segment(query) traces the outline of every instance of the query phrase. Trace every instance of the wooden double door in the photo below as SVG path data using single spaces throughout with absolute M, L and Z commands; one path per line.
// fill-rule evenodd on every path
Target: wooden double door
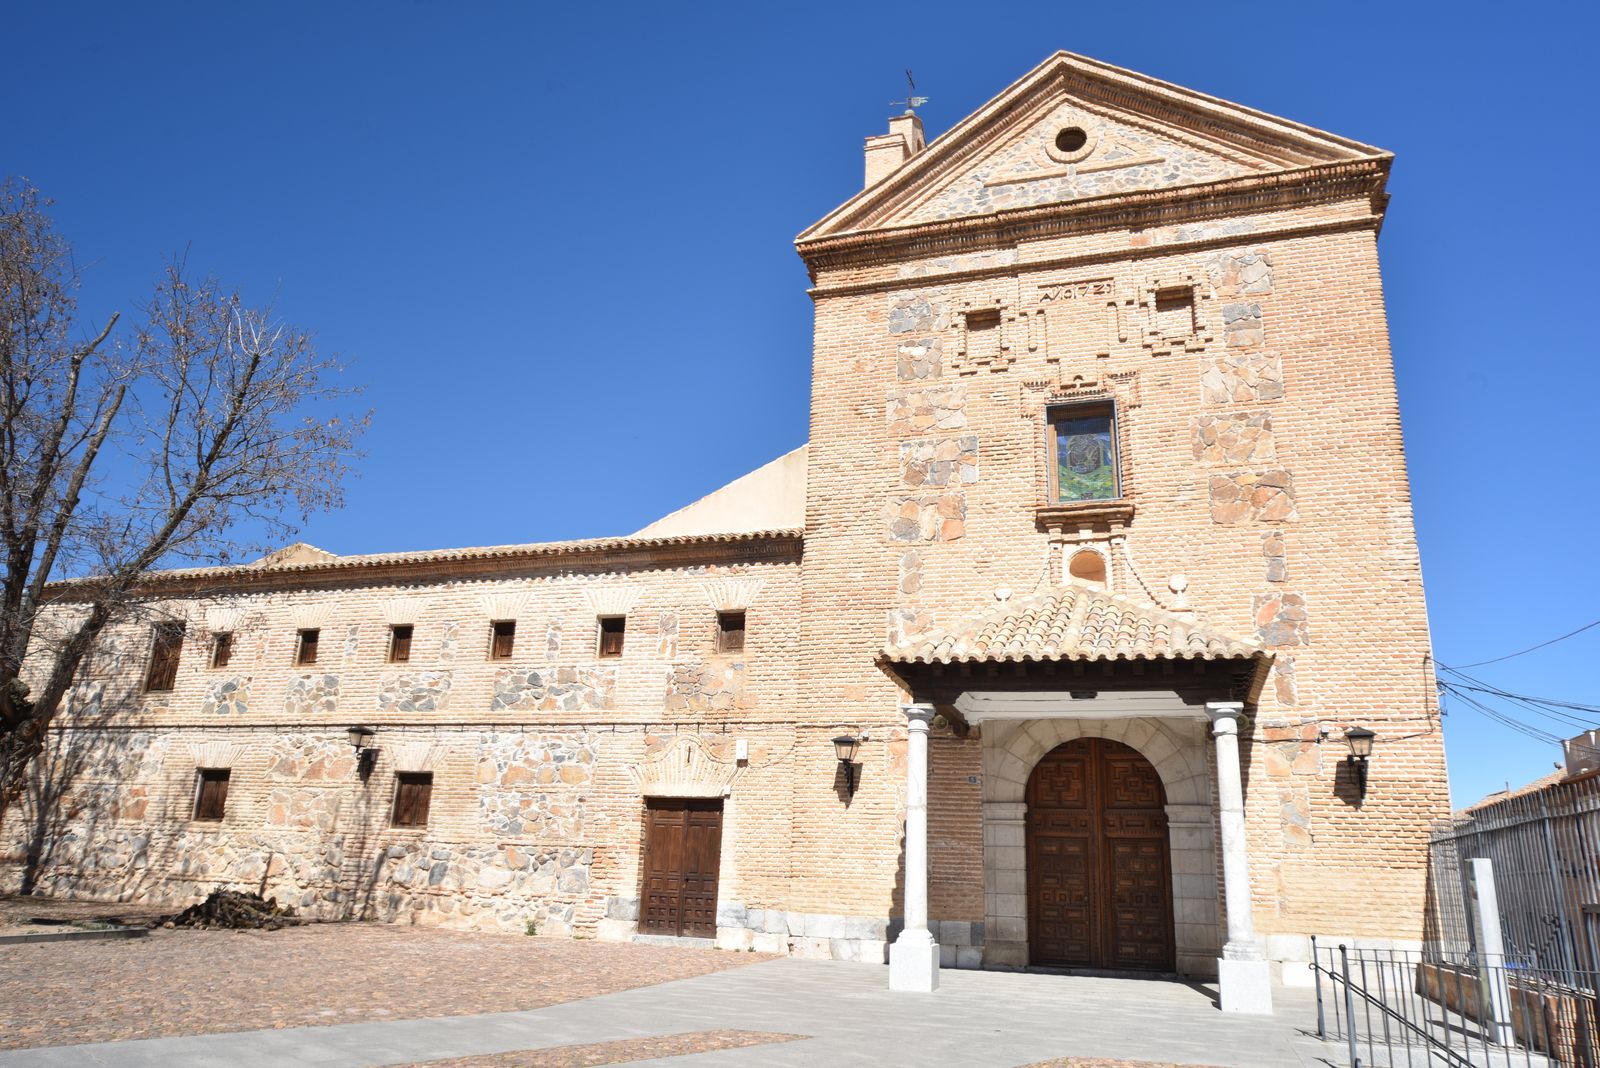
M 1045 756 L 1032 772 L 1027 789 L 1028 926 L 1031 964 L 1044 966 L 1163 971 L 1175 971 L 1170 862 L 1164 788 L 1153 766 L 1131 747 L 1108 739 L 1084 738 L 1063 744 Z
M 705 937 L 716 937 L 717 888 L 723 808 L 721 799 L 651 798 L 646 801 L 640 928 L 643 933 Z

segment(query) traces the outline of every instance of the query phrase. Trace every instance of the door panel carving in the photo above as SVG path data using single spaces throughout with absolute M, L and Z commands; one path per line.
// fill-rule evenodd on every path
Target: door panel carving
M 1027 796 L 1030 958 L 1035 965 L 1170 971 L 1175 961 L 1169 850 L 1164 789 L 1154 767 L 1131 747 L 1108 739 L 1084 738 L 1063 744 L 1042 759 L 1030 777 Z

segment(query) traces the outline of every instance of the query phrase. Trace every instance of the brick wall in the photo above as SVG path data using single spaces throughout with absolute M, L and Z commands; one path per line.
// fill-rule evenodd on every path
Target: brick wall
M 1169 576 L 1186 576 L 1185 598 L 1206 622 L 1269 647 L 1277 663 L 1254 709 L 1245 770 L 1257 929 L 1267 934 L 1339 930 L 1372 937 L 1419 939 L 1427 826 L 1447 808 L 1442 746 L 1427 657 L 1428 637 L 1369 201 L 1348 200 L 1187 228 L 1101 232 L 1018 245 L 1001 258 L 892 263 L 818 271 L 807 556 L 802 595 L 802 709 L 893 734 L 902 689 L 891 675 L 868 666 L 877 650 L 907 630 L 931 630 L 993 604 L 997 587 L 1025 593 L 1061 579 L 1063 546 L 1036 522 L 1046 476 L 1045 408 L 1053 400 L 1105 396 L 1118 400 L 1124 495 L 1137 508 L 1120 547 L 1103 538 L 1115 591 L 1172 607 Z M 934 908 L 973 909 L 965 863 L 976 805 L 937 770 L 930 797 Z M 821 822 L 796 828 L 797 897 L 836 898 L 832 828 Z M 1065 313 L 1071 329 L 1038 343 L 1026 324 L 1044 298 L 1076 290 L 1118 302 L 1121 325 Z M 961 308 L 998 306 L 1008 337 L 1006 360 L 955 364 Z M 893 852 L 899 831 L 894 790 L 864 790 L 848 816 L 851 835 L 873 843 L 862 852 Z M 1150 331 L 1144 307 L 1153 291 L 1180 282 L 1195 293 L 1195 333 L 1177 340 Z M 1380 733 L 1366 802 L 1357 807 L 1341 774 L 1342 728 L 1360 723 Z M 933 489 L 907 479 L 906 451 L 941 449 L 968 466 Z M 897 886 L 858 878 L 846 893 L 853 908 L 883 909 Z M 906 499 L 930 500 L 950 523 L 907 523 Z

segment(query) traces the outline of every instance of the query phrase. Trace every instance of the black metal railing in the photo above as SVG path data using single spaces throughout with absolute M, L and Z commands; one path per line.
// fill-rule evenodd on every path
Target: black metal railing
M 1478 1066 L 1600 1068 L 1600 1021 L 1596 1012 L 1596 973 L 1562 969 L 1560 974 L 1526 966 L 1516 959 L 1440 961 L 1422 953 L 1323 946 L 1312 940 L 1312 963 L 1316 981 L 1318 1037 L 1344 1044 L 1352 1068 L 1407 1065 L 1470 1068 Z

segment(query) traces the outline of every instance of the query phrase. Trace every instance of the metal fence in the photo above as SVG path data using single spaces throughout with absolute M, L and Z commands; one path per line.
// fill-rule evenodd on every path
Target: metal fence
M 1506 956 L 1574 986 L 1582 974 L 1600 970 L 1600 774 L 1590 774 L 1483 805 L 1438 826 L 1431 839 L 1425 947 L 1433 960 L 1448 963 L 1468 963 L 1473 950 L 1465 871 L 1468 860 L 1480 856 L 1493 862 Z
M 1510 1068 L 1600 1068 L 1600 1052 L 1594 972 L 1578 971 L 1575 986 L 1501 958 L 1447 964 L 1415 952 L 1351 949 L 1344 945 L 1330 946 L 1313 941 L 1313 966 L 1316 980 L 1318 1037 L 1344 1046 L 1352 1068 L 1405 1065 L 1409 1068 L 1503 1066 Z

